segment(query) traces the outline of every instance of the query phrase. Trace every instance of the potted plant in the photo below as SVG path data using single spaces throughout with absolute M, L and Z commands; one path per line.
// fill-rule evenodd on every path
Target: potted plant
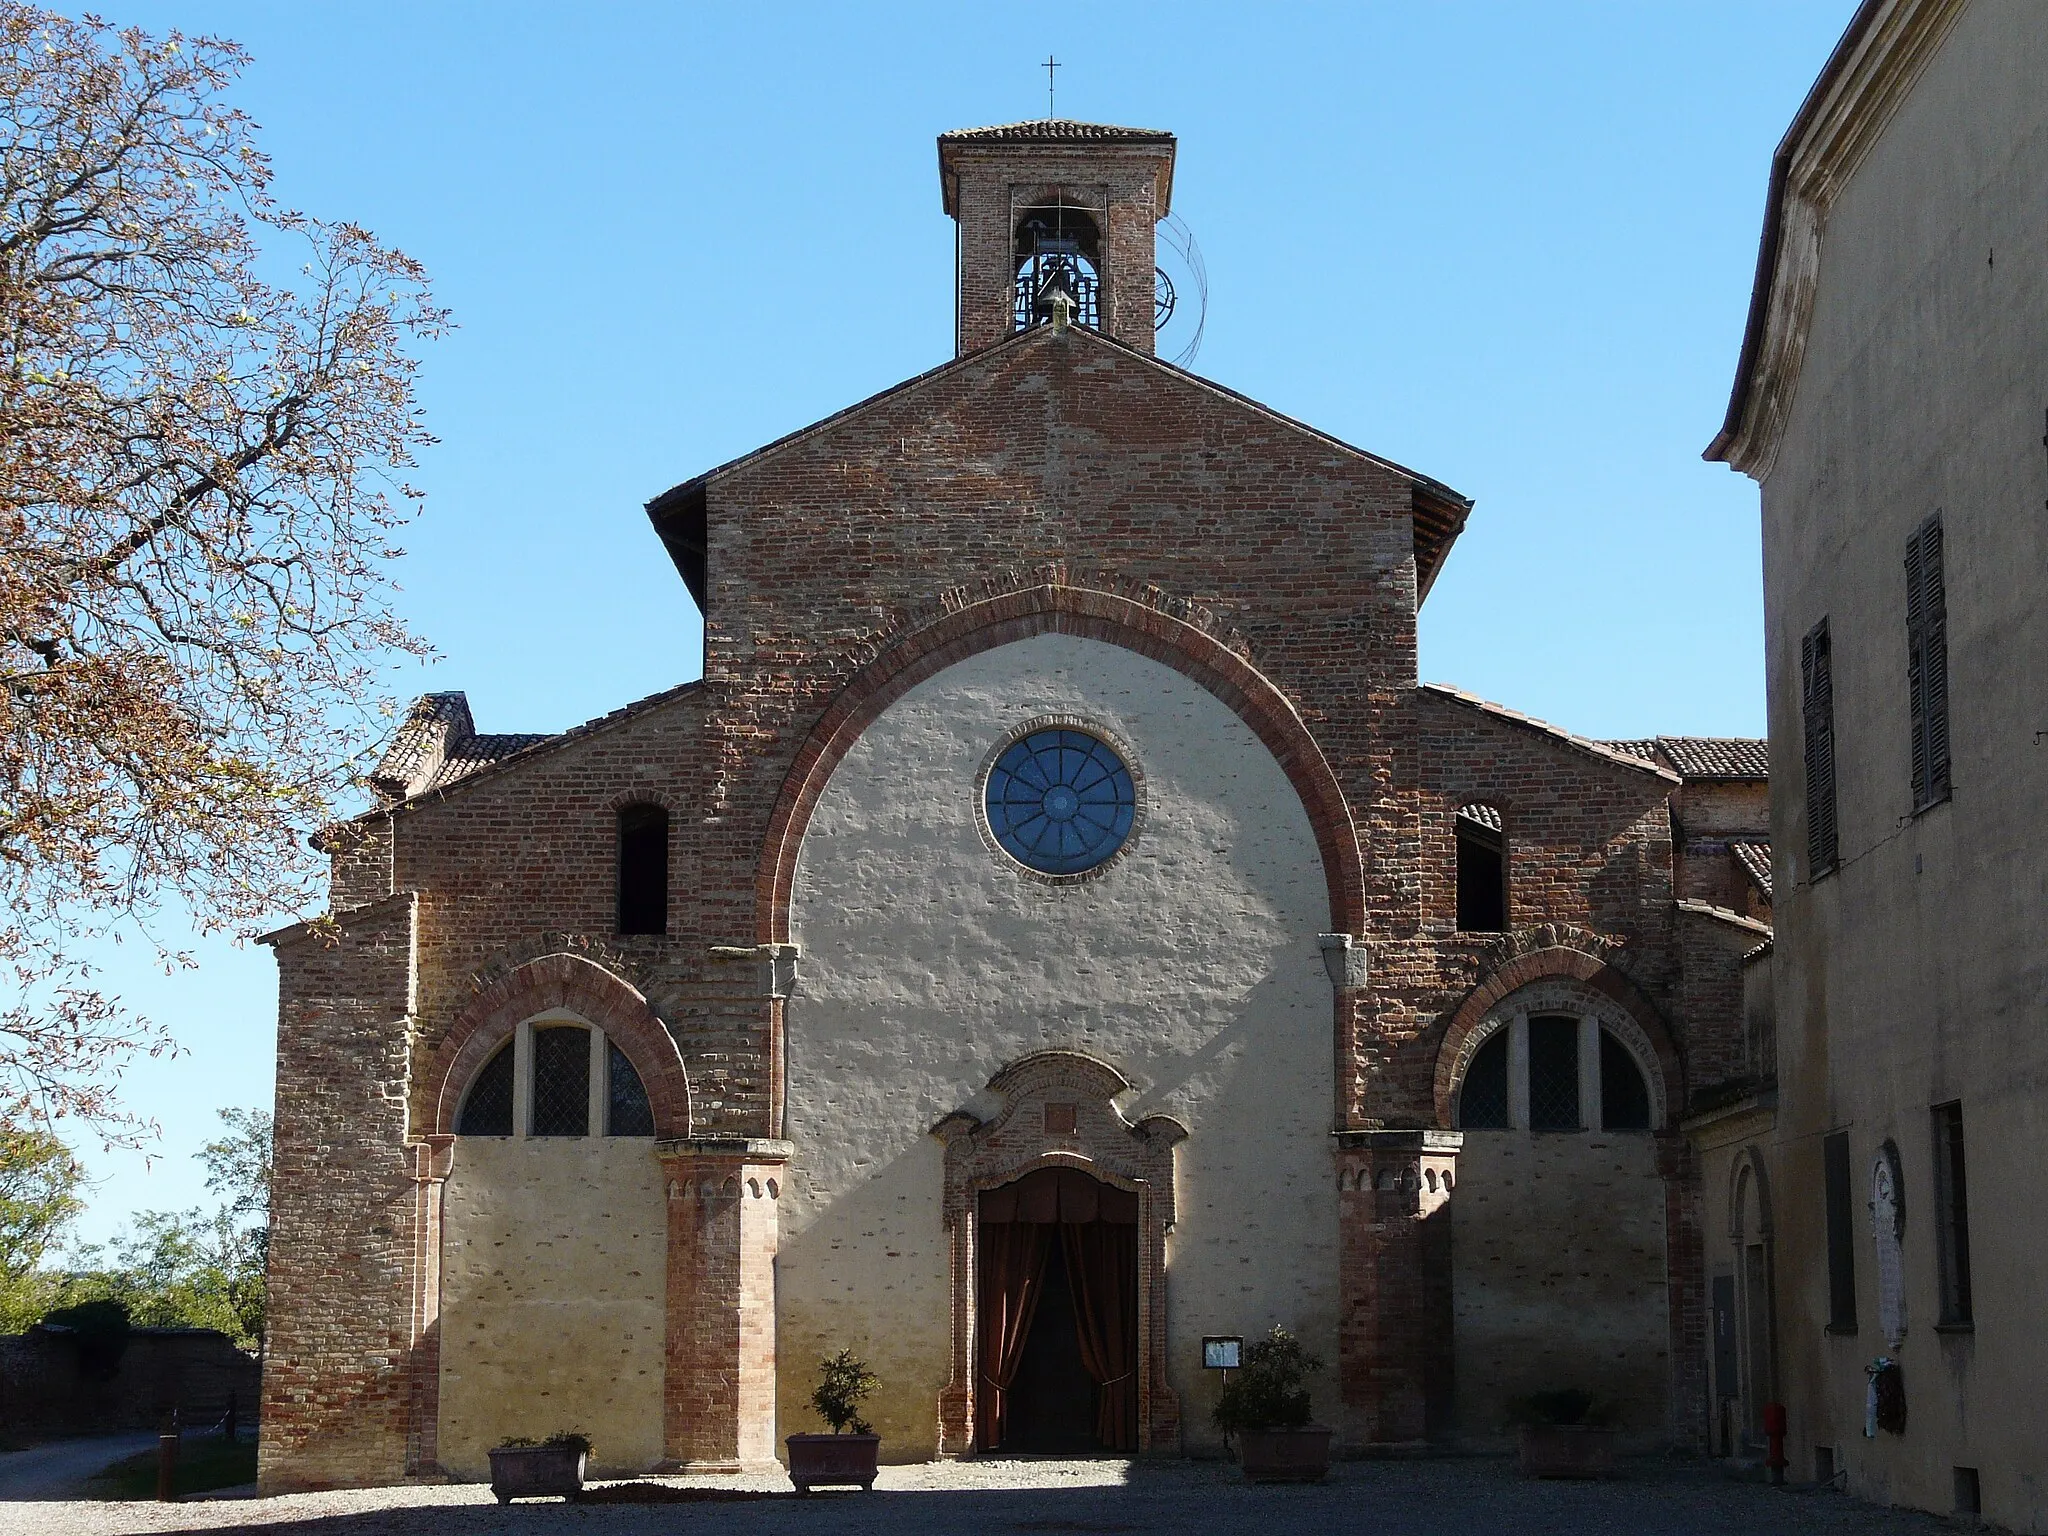
M 1519 1467 L 1523 1475 L 1542 1478 L 1595 1478 L 1613 1474 L 1617 1411 L 1613 1404 L 1600 1402 L 1584 1390 L 1574 1388 L 1541 1392 L 1509 1401 L 1509 1423 L 1518 1430 Z
M 510 1437 L 489 1451 L 492 1490 L 500 1504 L 508 1504 L 513 1498 L 556 1496 L 572 1498 L 580 1494 L 592 1442 L 580 1432 L 563 1431 L 539 1443 L 526 1437 Z
M 877 1473 L 880 1438 L 859 1415 L 859 1404 L 872 1393 L 879 1381 L 863 1359 L 844 1347 L 838 1353 L 820 1361 L 820 1380 L 809 1400 L 830 1429 L 829 1433 L 798 1433 L 786 1437 L 789 1476 L 800 1494 L 807 1495 L 816 1486 L 856 1486 L 871 1492 Z
M 1237 1440 L 1241 1465 L 1248 1482 L 1321 1481 L 1328 1473 L 1331 1428 L 1310 1423 L 1311 1402 L 1305 1379 L 1324 1368 L 1288 1330 L 1276 1325 L 1267 1336 L 1244 1348 L 1242 1368 L 1226 1380 L 1212 1416 L 1217 1427 Z

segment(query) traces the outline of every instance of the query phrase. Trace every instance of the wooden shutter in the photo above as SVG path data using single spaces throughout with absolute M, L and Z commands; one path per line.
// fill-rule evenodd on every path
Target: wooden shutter
M 1924 693 L 1927 720 L 1928 804 L 1948 798 L 1950 790 L 1950 743 L 1947 674 L 1944 553 L 1944 529 L 1938 515 L 1926 524 L 1921 534 Z
M 1835 759 L 1832 731 L 1831 643 L 1825 618 L 1803 639 L 1801 653 L 1808 854 L 1811 878 L 1832 869 L 1837 862 L 1838 848 L 1836 813 Z
M 1909 538 L 1906 551 L 1908 668 L 1913 808 L 1919 810 L 1947 798 L 1949 791 L 1949 733 L 1946 665 L 1944 537 L 1939 514 L 1929 519 Z

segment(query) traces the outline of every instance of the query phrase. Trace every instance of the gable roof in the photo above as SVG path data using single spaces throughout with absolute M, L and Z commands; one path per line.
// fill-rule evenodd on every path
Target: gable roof
M 1007 350 L 1054 343 L 1055 331 L 1048 325 L 1014 333 L 988 347 L 958 356 L 702 473 L 648 500 L 644 509 L 701 610 L 706 602 L 707 491 L 715 482 L 853 420 L 884 403 L 934 383 Z M 1232 403 L 1328 447 L 1406 479 L 1411 490 L 1419 607 L 1469 516 L 1474 502 L 1443 483 L 1344 441 L 1215 382 L 1130 347 L 1086 326 L 1072 325 L 1063 335 L 1082 338 L 1175 381 Z
M 1678 775 L 1646 756 L 1618 750 L 1614 744 L 1600 742 L 1574 734 L 1550 723 L 1485 699 L 1447 684 L 1427 683 L 1420 686 L 1420 691 L 1487 714 L 1504 722 L 1544 735 L 1608 763 L 1637 771 L 1649 773 L 1673 783 L 1679 782 Z
M 1647 739 L 1619 740 L 1603 743 L 1611 749 L 1667 766 L 1686 780 L 1763 781 L 1769 778 L 1768 740 L 1750 738 L 1659 737 Z
M 459 691 L 423 695 L 413 706 L 369 780 L 384 802 L 365 815 L 380 814 L 408 807 L 455 786 L 491 776 L 498 770 L 633 719 L 702 685 L 701 678 L 670 687 L 557 733 L 479 733 L 474 730 L 466 696 Z
M 1822 240 L 1828 210 L 1933 57 L 1968 0 L 1863 0 L 1773 155 L 1763 227 L 1745 332 L 1724 423 L 1702 456 L 1762 480 L 1773 464 L 1799 373 L 1817 288 Z

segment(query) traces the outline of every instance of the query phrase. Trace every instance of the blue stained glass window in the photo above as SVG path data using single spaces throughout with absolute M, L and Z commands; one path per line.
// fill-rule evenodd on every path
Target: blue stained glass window
M 1102 864 L 1116 853 L 1129 835 L 1135 816 L 1135 788 L 1130 771 L 1109 744 L 1082 730 L 1052 728 L 1029 733 L 1004 750 L 989 774 L 986 792 L 986 819 L 1000 846 L 1026 867 L 1050 875 L 1076 875 Z

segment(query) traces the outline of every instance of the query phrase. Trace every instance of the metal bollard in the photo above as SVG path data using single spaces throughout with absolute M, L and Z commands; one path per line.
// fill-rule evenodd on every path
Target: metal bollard
M 159 1436 L 156 1498 L 158 1502 L 176 1502 L 175 1480 L 181 1433 L 178 1412 L 173 1409 L 168 1428 Z

